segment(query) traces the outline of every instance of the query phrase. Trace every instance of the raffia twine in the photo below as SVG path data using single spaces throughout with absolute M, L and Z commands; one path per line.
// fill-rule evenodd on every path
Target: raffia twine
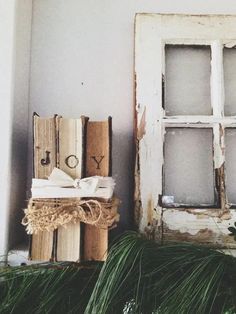
M 76 223 L 81 222 L 95 226 L 102 229 L 113 228 L 119 220 L 119 215 L 117 210 L 120 203 L 119 199 L 114 197 L 108 202 L 104 202 L 92 199 L 87 200 L 75 199 L 29 199 L 28 206 L 24 211 L 25 215 L 22 221 L 22 225 L 24 225 L 28 234 L 36 234 L 41 231 L 52 231 L 61 226 L 66 227 L 68 223 Z

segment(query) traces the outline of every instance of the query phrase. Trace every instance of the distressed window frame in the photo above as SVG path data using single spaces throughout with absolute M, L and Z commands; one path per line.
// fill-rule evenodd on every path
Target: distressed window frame
M 203 243 L 215 246 L 236 248 L 233 238 L 228 236 L 228 228 L 236 219 L 236 207 L 228 204 L 226 196 L 225 179 L 225 149 L 224 140 L 226 128 L 236 128 L 236 116 L 224 116 L 224 86 L 223 47 L 232 48 L 236 45 L 236 16 L 219 16 L 215 15 L 205 16 L 146 14 L 137 14 L 136 18 L 135 37 L 135 67 L 136 89 L 136 155 L 135 188 L 135 218 L 141 232 L 145 232 L 150 236 L 162 241 L 178 239 Z M 163 189 L 163 146 L 166 127 L 171 128 L 211 128 L 213 132 L 213 160 L 215 172 L 215 188 L 217 195 L 217 205 L 212 207 L 198 206 L 167 206 L 162 203 Z M 164 106 L 165 92 L 165 45 L 206 45 L 211 47 L 211 97 L 212 115 L 170 116 L 165 114 Z

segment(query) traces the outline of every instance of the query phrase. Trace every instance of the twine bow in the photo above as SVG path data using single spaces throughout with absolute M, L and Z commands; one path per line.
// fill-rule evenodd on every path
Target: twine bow
M 52 231 L 61 226 L 65 227 L 70 222 L 74 223 L 83 222 L 104 229 L 114 227 L 119 220 L 119 214 L 117 213 L 117 209 L 120 202 L 117 198 L 113 198 L 110 202 L 101 202 L 97 200 L 64 199 L 43 199 L 30 199 L 28 206 L 24 211 L 25 212 L 25 216 L 22 221 L 22 225 L 24 225 L 28 234 L 36 234 L 40 231 Z

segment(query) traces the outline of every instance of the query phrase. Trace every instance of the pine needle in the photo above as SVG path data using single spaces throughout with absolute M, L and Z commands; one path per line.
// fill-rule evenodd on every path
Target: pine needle
M 236 313 L 235 293 L 236 289 L 236 259 L 221 252 L 201 246 L 183 243 L 177 243 L 161 246 L 154 242 L 146 239 L 134 232 L 128 232 L 111 248 L 108 258 L 101 271 L 92 295 L 85 312 L 87 314 L 132 313 L 184 314 L 191 313 L 201 314 Z
M 100 270 L 100 264 L 97 268 L 91 267 L 78 267 L 73 264 L 53 263 L 48 264 L 42 264 L 33 266 L 7 267 L 0 269 L 0 314 L 17 314 L 22 313 L 27 314 L 58 313 L 68 314 L 77 313 L 83 313 L 90 297 Z
M 83 265 L 77 265 L 68 263 L 44 264 L 33 266 L 10 267 L 0 268 L 0 314 L 6 314 L 55 314 L 122 314 L 218 314 L 236 314 L 236 258 L 213 249 L 196 245 L 184 243 L 175 243 L 161 246 L 154 242 L 146 239 L 134 232 L 128 232 L 118 239 L 111 248 L 107 260 L 104 264 L 99 264 L 96 268 Z

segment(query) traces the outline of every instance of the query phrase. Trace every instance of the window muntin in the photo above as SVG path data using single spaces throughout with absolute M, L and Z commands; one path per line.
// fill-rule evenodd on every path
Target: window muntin
M 164 144 L 163 199 L 167 199 L 169 203 L 162 202 L 163 207 L 212 207 L 225 208 L 227 202 L 236 204 L 234 193 L 235 187 L 233 173 L 235 168 L 232 157 L 234 149 L 232 149 L 232 156 L 230 153 L 232 144 L 232 140 L 229 135 L 235 132 L 229 129 L 236 126 L 236 118 L 234 118 L 236 111 L 236 92 L 232 89 L 236 90 L 236 71 L 231 69 L 236 61 L 236 50 L 232 48 L 224 48 L 223 44 L 218 41 L 213 43 L 209 46 L 193 45 L 174 45 L 169 44 L 164 46 L 165 56 L 163 64 L 165 65 L 164 104 L 163 102 L 164 114 L 163 124 L 164 130 Z M 199 156 L 203 157 L 194 166 L 194 157 L 189 164 L 189 152 L 185 149 L 194 143 L 194 137 L 187 139 L 179 140 L 169 146 L 170 135 L 176 127 L 181 128 L 190 128 L 203 130 L 211 127 L 212 140 L 210 141 L 203 131 L 201 140 L 205 147 L 203 151 L 198 143 Z M 195 80 L 196 84 L 189 83 L 189 63 L 193 61 L 190 67 L 192 73 L 196 66 L 205 68 L 203 78 L 202 82 L 199 75 L 197 79 L 192 75 L 191 79 Z M 199 87 L 194 106 L 188 106 L 190 94 L 195 95 L 196 88 Z M 199 176 L 206 167 L 211 170 L 204 173 L 206 178 Z M 206 193 L 205 198 L 201 195 L 202 187 L 207 186 L 204 191 Z M 201 111 L 204 106 L 204 114 L 196 115 L 197 109 Z M 227 139 L 228 153 L 225 158 L 225 143 Z M 183 162 L 179 164 L 178 154 L 182 154 Z M 210 101 L 206 95 L 206 90 L 210 91 Z M 178 177 L 182 173 L 181 184 L 174 174 Z M 212 141 L 213 145 L 212 155 L 206 155 L 212 148 Z M 229 195 L 226 194 L 225 181 L 227 177 L 227 191 Z M 176 75 L 176 69 L 180 69 L 180 76 Z M 225 127 L 229 128 L 226 139 Z M 191 58 L 196 52 L 197 58 Z M 184 178 L 186 173 L 190 173 L 188 177 Z M 224 96 L 231 92 L 231 96 Z M 213 167 L 209 166 L 210 160 Z M 181 78 L 185 73 L 185 79 Z M 178 152 L 177 158 L 174 152 Z M 171 166 L 171 154 L 173 163 Z M 227 157 L 226 166 L 224 161 Z M 189 60 L 184 63 L 184 59 Z M 183 64 L 185 64 L 185 72 Z M 198 73 L 202 72 L 198 69 Z

